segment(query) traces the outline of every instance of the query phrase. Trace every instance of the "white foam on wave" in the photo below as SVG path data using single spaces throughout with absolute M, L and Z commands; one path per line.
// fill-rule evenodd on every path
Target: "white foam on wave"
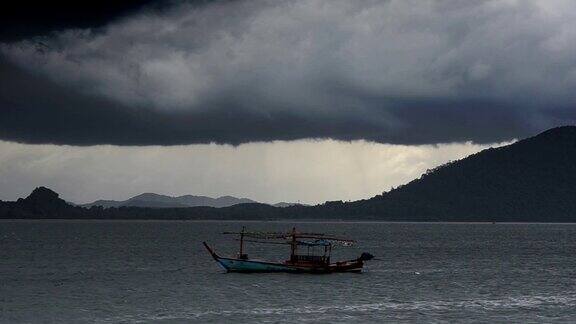
M 373 303 L 346 305 L 327 305 L 275 307 L 257 307 L 245 309 L 194 311 L 186 311 L 169 314 L 164 313 L 154 315 L 128 316 L 104 319 L 103 323 L 114 322 L 139 323 L 155 321 L 200 320 L 208 320 L 212 318 L 226 318 L 236 316 L 285 316 L 307 314 L 335 314 L 344 313 L 348 315 L 358 315 L 372 312 L 377 313 L 388 311 L 408 311 L 412 312 L 472 310 L 492 311 L 521 308 L 538 309 L 544 306 L 551 307 L 576 307 L 576 294 L 568 295 L 531 295 L 494 299 L 475 299 L 451 301 L 447 300 L 419 301 L 389 301 Z

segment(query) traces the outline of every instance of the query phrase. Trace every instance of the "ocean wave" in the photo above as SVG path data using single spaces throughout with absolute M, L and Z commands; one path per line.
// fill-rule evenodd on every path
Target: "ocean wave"
M 382 302 L 345 305 L 320 305 L 276 307 L 257 307 L 240 309 L 195 311 L 186 311 L 174 313 L 164 312 L 160 314 L 135 316 L 127 316 L 105 319 L 101 322 L 115 322 L 138 323 L 157 321 L 198 320 L 207 321 L 214 319 L 223 319 L 240 316 L 255 317 L 282 316 L 286 317 L 308 315 L 325 315 L 338 314 L 339 318 L 370 313 L 393 312 L 417 312 L 421 314 L 428 312 L 469 311 L 481 311 L 485 312 L 515 309 L 540 309 L 544 307 L 560 308 L 576 306 L 576 294 L 568 295 L 535 295 L 511 297 L 495 299 L 442 300 L 422 301 L 400 301 L 390 300 Z M 319 320 L 320 318 L 314 316 L 311 320 Z

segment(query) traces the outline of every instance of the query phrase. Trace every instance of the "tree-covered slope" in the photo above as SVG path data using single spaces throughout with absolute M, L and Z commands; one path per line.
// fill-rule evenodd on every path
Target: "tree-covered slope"
M 412 182 L 371 199 L 345 204 L 344 209 L 346 214 L 383 219 L 415 220 L 474 221 L 576 221 L 576 127 L 567 126 L 552 129 L 538 135 L 507 146 L 485 150 L 458 161 L 446 164 L 428 172 Z

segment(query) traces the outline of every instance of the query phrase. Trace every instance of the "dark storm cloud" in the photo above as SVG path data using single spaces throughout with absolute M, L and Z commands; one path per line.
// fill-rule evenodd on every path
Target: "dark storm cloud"
M 487 143 L 525 136 L 552 126 L 575 122 L 576 42 L 575 5 L 569 2 L 495 1 L 296 1 L 266 1 L 216 2 L 201 6 L 184 3 L 155 13 L 149 11 L 118 20 L 97 31 L 72 29 L 53 36 L 3 45 L 0 81 L 0 138 L 20 142 L 84 145 L 101 144 L 135 145 L 205 143 L 211 142 L 237 144 L 254 141 L 290 140 L 305 138 L 364 139 L 386 143 L 417 144 L 468 141 Z
M 3 7 L 0 13 L 0 41 L 13 41 L 28 37 L 45 35 L 51 32 L 69 28 L 91 28 L 98 27 L 110 21 L 121 17 L 143 7 L 155 7 L 160 6 L 157 1 L 143 0 L 135 0 L 115 1 L 103 0 L 67 1 L 58 0 L 54 1 L 14 1 Z
M 4 61 L 0 63 L 0 104 L 2 108 L 0 122 L 0 138 L 13 141 L 31 143 L 48 143 L 77 145 L 110 144 L 127 145 L 208 143 L 212 142 L 238 144 L 251 141 L 291 140 L 306 137 L 337 137 L 345 139 L 361 138 L 363 133 L 357 130 L 363 127 L 367 130 L 377 131 L 377 126 L 361 120 L 341 120 L 306 119 L 286 113 L 266 114 L 246 114 L 242 107 L 226 102 L 214 102 L 212 110 L 204 112 L 192 112 L 186 111 L 168 112 L 128 107 L 110 100 L 80 93 L 58 85 L 44 77 L 39 77 Z

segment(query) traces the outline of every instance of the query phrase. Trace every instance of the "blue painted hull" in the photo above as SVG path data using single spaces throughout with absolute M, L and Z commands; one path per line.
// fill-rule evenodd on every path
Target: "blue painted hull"
M 297 272 L 297 269 L 281 264 L 272 263 L 250 260 L 246 260 L 223 258 L 217 258 L 216 260 L 226 271 L 233 272 Z

